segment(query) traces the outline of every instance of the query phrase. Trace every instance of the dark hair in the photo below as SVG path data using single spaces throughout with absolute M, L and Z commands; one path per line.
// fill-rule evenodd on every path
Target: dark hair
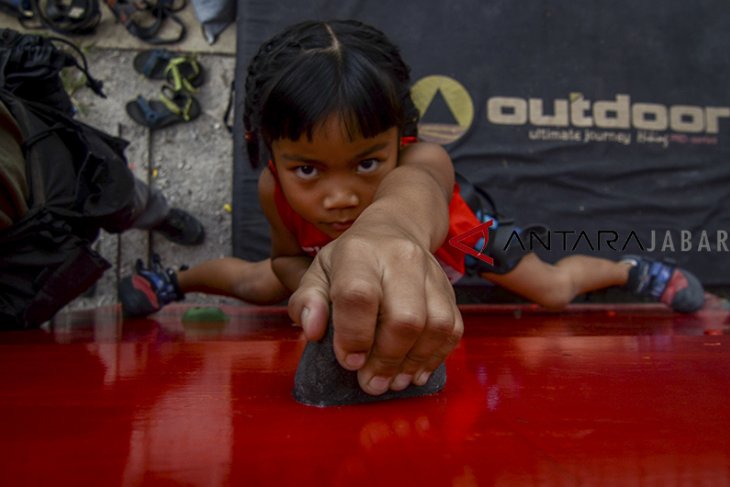
M 297 140 L 304 135 L 311 139 L 314 130 L 334 114 L 340 115 L 350 136 L 372 137 L 395 126 L 403 136 L 417 136 L 418 112 L 411 99 L 409 69 L 403 60 L 398 49 L 381 31 L 357 21 L 347 20 L 336 20 L 327 22 L 311 21 L 300 23 L 290 27 L 263 44 L 249 65 L 245 87 L 246 93 L 243 119 L 250 163 L 255 167 L 261 162 L 260 140 L 269 148 L 272 141 L 282 138 Z

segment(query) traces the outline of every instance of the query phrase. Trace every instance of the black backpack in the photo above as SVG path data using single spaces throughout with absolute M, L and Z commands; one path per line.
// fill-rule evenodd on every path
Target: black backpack
M 37 29 L 46 28 L 64 35 L 82 35 L 94 33 L 101 19 L 101 12 L 99 6 L 99 0 L 0 0 L 0 11 L 16 17 L 21 25 L 27 29 Z
M 83 61 L 80 65 L 74 56 L 56 47 L 57 39 L 22 34 L 9 29 L 0 29 L 0 99 L 10 111 L 20 129 L 23 140 L 21 147 L 26 163 L 26 174 L 30 195 L 27 214 L 18 222 L 0 233 L 0 328 L 24 328 L 38 326 L 52 317 L 59 309 L 89 288 L 111 265 L 90 247 L 102 228 L 112 233 L 128 229 L 134 209 L 134 177 L 128 168 L 124 152 L 127 142 L 73 119 L 73 105 L 62 84 L 59 73 L 65 67 L 77 67 L 87 75 L 87 84 L 103 97 L 102 84 L 89 75 L 84 56 L 77 50 Z

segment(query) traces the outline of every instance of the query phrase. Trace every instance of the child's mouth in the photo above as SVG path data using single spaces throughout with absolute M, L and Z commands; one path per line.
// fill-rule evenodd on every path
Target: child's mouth
M 353 223 L 353 221 L 349 220 L 351 221 L 336 222 L 330 223 L 330 226 L 336 231 L 341 232 L 347 230 Z

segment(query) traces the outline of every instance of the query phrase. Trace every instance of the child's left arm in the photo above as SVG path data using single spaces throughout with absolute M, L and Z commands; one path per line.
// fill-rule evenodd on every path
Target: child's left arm
M 328 296 L 332 303 L 336 354 L 341 364 L 351 370 L 357 370 L 361 387 L 370 394 L 381 394 L 389 388 L 396 390 L 403 389 L 412 382 L 421 385 L 455 347 L 463 333 L 463 325 L 451 285 L 432 253 L 441 245 L 448 231 L 448 206 L 454 183 L 453 167 L 448 155 L 440 146 L 429 144 L 413 144 L 402 151 L 398 166 L 384 178 L 371 205 L 362 213 L 350 229 L 320 251 L 290 301 L 290 315 L 294 321 L 301 324 L 310 340 L 315 340 L 324 335 L 328 314 Z

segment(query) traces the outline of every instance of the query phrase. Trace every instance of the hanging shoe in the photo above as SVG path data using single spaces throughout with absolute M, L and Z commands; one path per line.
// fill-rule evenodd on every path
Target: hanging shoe
M 180 301 L 184 299 L 184 293 L 180 290 L 176 273 L 171 269 L 163 269 L 159 255 L 153 254 L 149 268 L 145 268 L 141 259 L 137 259 L 134 275 L 123 278 L 120 282 L 118 289 L 118 296 L 121 303 L 123 315 L 127 317 L 141 317 L 149 315 L 158 311 L 167 304 L 174 301 Z
M 633 266 L 629 272 L 629 277 L 626 288 L 637 296 L 647 297 L 663 303 L 676 311 L 688 313 L 699 310 L 704 305 L 704 289 L 701 283 L 693 274 L 666 261 L 660 261 L 648 258 L 628 255 L 622 258 L 621 262 L 628 263 Z
M 205 240 L 205 231 L 203 225 L 193 216 L 187 212 L 178 208 L 171 208 L 166 218 L 156 227 L 152 229 L 160 234 L 170 241 L 179 245 L 192 246 L 200 245 Z

